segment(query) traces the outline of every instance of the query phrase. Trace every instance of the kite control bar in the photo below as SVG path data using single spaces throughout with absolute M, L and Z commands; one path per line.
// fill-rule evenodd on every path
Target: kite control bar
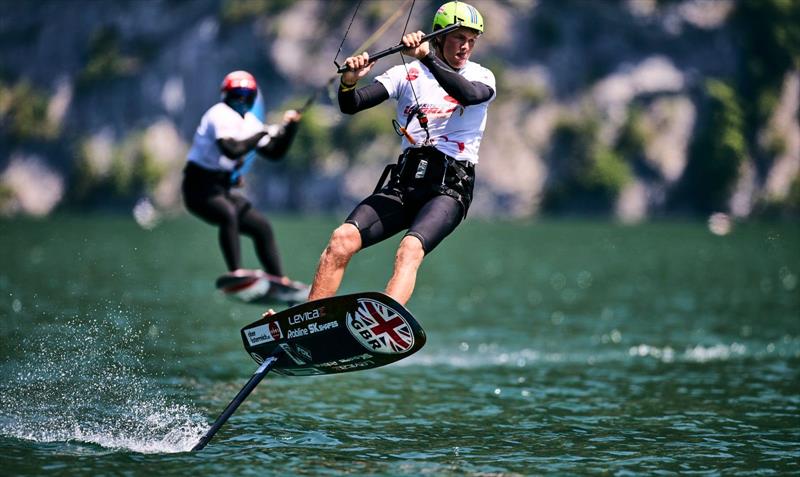
M 372 62 L 382 58 L 401 51 L 407 48 L 403 43 L 401 43 L 395 46 L 378 52 L 369 56 L 369 61 Z M 455 22 L 457 23 L 425 35 L 422 38 L 423 41 L 428 41 L 451 32 L 462 26 L 460 22 Z M 337 67 L 337 73 L 343 73 L 348 71 L 349 69 L 347 65 L 342 65 L 335 63 Z

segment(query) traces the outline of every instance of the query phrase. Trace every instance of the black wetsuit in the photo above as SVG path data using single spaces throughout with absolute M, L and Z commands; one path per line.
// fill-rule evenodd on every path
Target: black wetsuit
M 241 255 L 239 233 L 243 233 L 253 239 L 257 256 L 265 271 L 276 276 L 284 276 L 272 227 L 266 217 L 259 213 L 246 198 L 232 191 L 231 172 L 207 170 L 196 163 L 189 162 L 185 168 L 182 189 L 185 205 L 190 212 L 204 220 L 219 227 L 219 242 L 228 270 L 241 269 Z M 240 141 L 228 138 L 218 139 L 216 143 L 223 155 L 232 159 L 239 159 L 254 148 L 264 158 L 276 160 L 284 156 L 297 130 L 298 122 L 290 122 L 263 147 L 258 148 L 257 144 L 266 133 L 259 133 L 251 137 Z

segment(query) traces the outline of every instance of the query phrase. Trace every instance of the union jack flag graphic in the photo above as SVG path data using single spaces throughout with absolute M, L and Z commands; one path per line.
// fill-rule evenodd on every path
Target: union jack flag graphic
M 352 334 L 369 350 L 381 353 L 392 354 L 402 353 L 410 349 L 414 343 L 414 337 L 412 329 L 401 315 L 391 308 L 377 301 L 370 299 L 358 299 L 359 307 L 354 314 L 348 313 L 348 327 Z

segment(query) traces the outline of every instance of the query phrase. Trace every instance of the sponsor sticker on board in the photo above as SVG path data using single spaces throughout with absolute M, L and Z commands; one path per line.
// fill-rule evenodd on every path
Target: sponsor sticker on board
M 358 301 L 358 309 L 354 312 L 347 312 L 346 322 L 348 329 L 355 338 L 367 349 L 376 353 L 391 354 L 398 354 L 406 352 L 414 346 L 414 336 L 412 328 L 400 314 L 389 306 L 375 300 L 361 297 Z
M 312 362 L 310 355 L 307 350 L 298 346 L 293 347 L 287 343 L 280 343 L 278 346 L 282 349 L 289 358 L 297 365 L 301 366 Z M 303 349 L 303 351 L 299 350 Z
M 307 336 L 334 329 L 339 327 L 339 322 L 334 320 L 329 322 L 321 323 L 312 322 L 303 327 L 290 329 L 287 334 L 287 338 L 292 339 Z
M 277 340 L 283 337 L 282 331 L 278 323 L 273 321 L 267 324 L 257 326 L 246 330 L 245 335 L 249 344 L 253 346 Z
M 325 317 L 326 315 L 325 307 L 321 307 L 312 310 L 301 313 L 295 314 L 288 318 L 288 323 L 291 325 L 296 325 L 311 321 L 315 321 L 322 317 Z

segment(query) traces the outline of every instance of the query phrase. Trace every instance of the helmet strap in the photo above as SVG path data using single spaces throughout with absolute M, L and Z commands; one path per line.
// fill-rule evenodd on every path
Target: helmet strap
M 443 35 L 445 36 L 434 38 L 432 41 L 433 45 L 433 50 L 438 57 L 454 71 L 458 71 L 459 69 L 450 64 L 446 57 L 444 53 L 444 42 L 447 35 Z

